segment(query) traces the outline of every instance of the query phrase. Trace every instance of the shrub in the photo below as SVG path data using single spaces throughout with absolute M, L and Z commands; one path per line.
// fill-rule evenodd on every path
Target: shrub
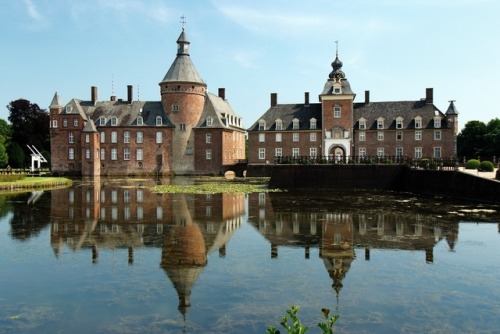
M 480 166 L 480 161 L 476 159 L 471 159 L 467 161 L 465 165 L 465 169 L 478 169 Z
M 291 334 L 305 334 L 309 328 L 302 324 L 302 323 L 298 316 L 299 306 L 292 306 L 285 311 L 288 316 L 283 316 L 280 324 L 286 331 L 286 333 Z M 323 334 L 333 334 L 334 330 L 334 323 L 338 320 L 339 316 L 338 314 L 331 316 L 329 314 L 330 310 L 325 308 L 324 307 L 321 311 L 325 321 L 318 323 L 317 325 L 321 330 Z M 280 334 L 280 331 L 276 329 L 273 325 L 267 328 L 266 334 Z
M 493 172 L 494 170 L 494 166 L 492 162 L 488 161 L 482 161 L 479 166 L 478 170 L 480 171 L 487 172 Z
M 423 158 L 418 161 L 418 166 L 421 168 L 427 169 L 429 166 L 429 164 L 430 162 L 428 158 Z

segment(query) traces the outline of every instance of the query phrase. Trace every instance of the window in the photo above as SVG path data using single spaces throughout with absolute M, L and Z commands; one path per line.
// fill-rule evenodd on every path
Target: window
M 403 156 L 403 148 L 401 147 L 396 147 L 396 156 L 399 157 Z
M 74 118 L 76 119 L 73 119 L 73 125 L 74 127 L 78 127 L 79 122 L 78 118 Z
M 366 139 L 366 133 L 364 131 L 360 131 L 362 132 L 359 132 L 359 141 L 365 141 Z
M 434 128 L 441 128 L 441 118 L 438 116 L 437 115 L 434 119 Z
M 86 148 L 88 149 L 85 149 L 85 159 L 89 160 L 90 158 L 90 149 Z
M 313 119 L 310 120 L 310 129 L 316 129 L 317 127 L 317 120 L 313 118 Z
M 359 121 L 359 129 L 362 130 L 366 129 L 366 119 L 362 118 Z
M 415 147 L 415 158 L 419 159 L 422 158 L 422 148 L 420 147 Z
M 207 133 L 205 137 L 206 137 L 205 140 L 207 144 L 210 144 L 211 142 L 211 133 Z
M 275 156 L 278 157 L 282 157 L 282 148 L 275 148 Z
M 111 143 L 117 143 L 117 133 L 116 131 L 112 131 L 111 134 Z
M 116 148 L 112 148 L 111 151 L 111 160 L 117 160 L 117 150 Z
M 317 148 L 310 148 L 309 155 L 314 158 L 317 157 Z
M 334 118 L 341 118 L 341 107 L 337 105 L 335 106 L 334 107 Z
M 106 132 L 102 131 L 100 133 L 100 143 L 105 143 L 105 133 Z
M 130 143 L 130 131 L 124 131 L 124 137 L 123 142 L 126 143 Z
M 259 153 L 259 159 L 261 160 L 265 159 L 265 148 L 259 148 L 258 155 Z
M 382 118 L 378 118 L 377 121 L 377 129 L 384 129 L 384 119 Z
M 73 132 L 69 132 L 68 137 L 68 142 L 70 143 L 74 143 L 74 134 Z
M 294 119 L 293 122 L 293 129 L 299 129 L 299 121 L 298 119 Z
M 416 131 L 415 132 L 415 140 L 421 140 L 422 138 L 422 131 L 418 130 Z
M 282 120 L 278 120 L 280 119 L 276 120 L 276 130 L 282 130 L 283 124 Z
M 441 158 L 441 147 L 434 147 L 434 158 Z
M 379 141 L 383 141 L 384 139 L 384 132 L 380 131 L 378 131 L 377 134 L 377 140 Z
M 143 142 L 143 133 L 142 131 L 138 131 L 136 134 L 136 143 L 142 144 Z
M 358 153 L 360 157 L 362 157 L 366 156 L 366 148 L 359 148 Z
M 143 159 L 143 149 L 141 148 L 137 148 L 136 151 L 136 160 L 138 161 L 142 161 Z
M 184 123 L 180 123 L 179 126 L 181 131 L 185 131 L 186 129 L 186 124 Z
M 315 142 L 317 138 L 317 134 L 316 132 L 312 132 L 311 134 L 310 132 L 310 140 L 311 142 Z
M 265 133 L 259 133 L 259 142 L 265 142 Z
M 161 126 L 162 124 L 162 120 L 161 116 L 157 116 L 156 119 L 156 126 Z
M 143 124 L 143 118 L 142 116 L 138 116 L 137 119 L 137 124 L 138 126 L 142 126 Z
M 206 149 L 206 160 L 211 160 L 212 158 L 212 153 L 211 149 Z
M 260 120 L 259 123 L 259 131 L 265 130 L 265 122 L 264 120 Z
M 416 116 L 414 120 L 415 124 L 415 128 L 418 129 L 422 128 L 422 118 L 419 116 L 417 116 L 417 118 Z
M 74 148 L 69 148 L 68 155 L 68 159 L 70 160 L 74 160 L 75 158 L 74 153 L 74 151 L 75 153 Z
M 403 132 L 401 131 L 397 131 L 396 134 L 396 140 L 403 140 Z
M 85 134 L 85 142 L 88 143 L 90 142 L 90 135 L 89 134 Z
M 299 140 L 299 133 L 293 133 L 292 137 L 294 142 L 298 142 Z
M 163 142 L 163 139 L 162 132 L 156 132 L 156 143 L 159 144 Z
M 112 117 L 111 120 L 111 126 L 116 126 L 118 122 L 117 121 L 117 117 Z
M 63 120 L 63 128 L 67 128 L 68 124 L 68 121 L 65 117 Z
M 403 127 L 403 120 L 405 120 L 401 117 L 397 117 L 396 120 L 396 128 L 398 129 L 402 129 Z
M 126 147 L 124 149 L 124 154 L 123 159 L 126 160 L 130 160 L 130 148 Z
M 100 150 L 100 158 L 101 160 L 105 160 L 105 150 L 106 149 L 102 148 Z
M 71 113 L 72 111 L 72 106 L 66 106 L 65 109 L 66 113 Z
M 299 148 L 294 148 L 293 147 L 292 152 L 293 157 L 299 157 L 300 152 Z
M 212 117 L 208 117 L 206 121 L 206 125 L 210 127 L 210 125 L 211 127 L 213 123 L 213 119 Z
M 384 148 L 382 147 L 378 147 L 377 150 L 377 156 L 382 157 L 380 156 L 384 156 Z
M 106 118 L 104 117 L 100 117 L 98 120 L 98 125 L 103 126 L 106 124 Z
M 277 142 L 281 142 L 282 140 L 282 134 L 280 133 L 276 133 L 275 137 L 275 141 Z
M 58 127 L 57 120 L 53 119 L 55 120 L 52 120 L 52 126 L 53 128 L 57 128 Z
M 441 140 L 441 130 L 435 130 L 434 133 L 434 140 Z
M 179 112 L 179 105 L 177 104 L 172 104 L 172 112 L 176 113 Z

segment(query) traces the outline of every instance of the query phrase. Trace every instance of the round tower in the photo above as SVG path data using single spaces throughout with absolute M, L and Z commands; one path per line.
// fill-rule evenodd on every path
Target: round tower
M 170 164 L 173 173 L 178 174 L 191 174 L 194 170 L 194 134 L 192 130 L 198 122 L 203 110 L 205 99 L 207 86 L 198 73 L 189 56 L 189 47 L 190 43 L 183 29 L 177 41 L 177 54 L 175 59 L 162 81 L 160 83 L 161 100 L 164 110 L 174 127 L 172 142 L 172 154 Z

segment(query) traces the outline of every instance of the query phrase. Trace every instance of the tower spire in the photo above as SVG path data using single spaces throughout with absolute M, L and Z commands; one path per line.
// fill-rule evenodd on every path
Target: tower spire
M 187 16 L 183 15 L 179 18 L 181 19 L 180 23 L 182 24 L 182 30 L 184 31 L 185 26 L 186 22 L 186 17 Z

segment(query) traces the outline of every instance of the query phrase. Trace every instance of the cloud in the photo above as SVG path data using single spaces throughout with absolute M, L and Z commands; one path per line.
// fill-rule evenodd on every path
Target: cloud
M 24 0 L 24 3 L 26 7 L 28 16 L 32 19 L 36 21 L 42 21 L 43 17 L 42 16 L 35 5 L 31 0 Z
M 236 62 L 245 68 L 256 68 L 257 61 L 256 61 L 260 56 L 260 52 L 256 51 L 250 52 L 248 52 L 239 51 L 234 54 L 234 58 Z

